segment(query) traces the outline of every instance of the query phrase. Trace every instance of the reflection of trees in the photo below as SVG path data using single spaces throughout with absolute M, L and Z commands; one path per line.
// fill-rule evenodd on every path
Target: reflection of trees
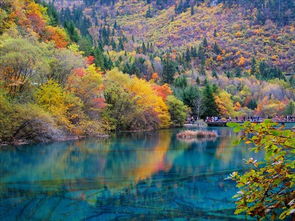
M 11 213 L 25 215 L 28 220 L 32 217 L 36 218 L 38 213 L 47 213 L 43 217 L 55 216 L 59 218 L 65 214 L 71 214 L 74 219 L 84 219 L 86 214 L 92 214 L 96 215 L 109 213 L 118 214 L 123 214 L 140 219 L 140 214 L 149 214 L 141 211 L 151 212 L 150 217 L 156 219 L 161 218 L 190 216 L 198 211 L 201 215 L 208 212 L 198 208 L 203 205 L 208 209 L 208 200 L 212 208 L 229 202 L 223 201 L 227 197 L 231 197 L 233 187 L 223 180 L 230 172 L 241 165 L 241 153 L 244 149 L 229 147 L 229 136 L 235 137 L 228 131 L 223 129 L 217 132 L 221 136 L 215 141 L 188 144 L 181 142 L 168 130 L 139 134 L 123 135 L 103 141 L 90 140 L 43 145 L 21 151 L 9 151 L 0 154 L 1 171 L 0 192 L 0 197 L 4 203 L 0 204 L 0 215 Z M 165 215 L 159 218 L 158 214 Z
M 182 153 L 187 145 L 183 145 L 183 149 L 174 150 L 170 151 L 171 131 L 165 130 L 161 131 L 132 135 L 125 135 L 105 141 L 89 140 L 85 140 L 72 142 L 58 143 L 33 147 L 28 147 L 24 152 L 14 151 L 7 151 L 5 157 L 1 159 L 6 163 L 4 170 L 11 171 L 2 174 L 0 189 L 2 193 L 8 192 L 4 184 L 8 182 L 15 184 L 14 192 L 22 191 L 18 182 L 22 181 L 25 185 L 49 195 L 73 193 L 71 198 L 82 199 L 94 204 L 96 197 L 104 194 L 106 190 L 110 190 L 114 194 L 115 192 L 134 187 L 139 181 L 146 180 L 160 171 L 168 171 L 172 166 L 174 159 Z M 34 190 L 27 197 L 34 197 Z
M 169 165 L 166 160 L 165 162 L 165 157 L 169 149 L 170 141 L 170 133 L 161 131 L 159 134 L 159 138 L 156 145 L 150 150 L 148 151 L 136 151 L 136 160 L 138 163 L 135 168 L 133 168 L 127 172 L 127 176 L 133 178 L 135 182 L 146 179 L 150 177 L 154 174 L 162 170 L 162 171 L 166 171 L 170 169 L 171 165 Z
M 5 164 L 1 164 L 1 168 L 7 172 L 1 174 L 1 181 L 0 190 L 3 194 L 8 191 L 4 187 L 8 183 L 12 184 L 18 188 L 20 182 L 39 190 L 52 194 L 58 192 L 68 191 L 82 187 L 84 183 L 90 183 L 86 178 L 89 174 L 94 174 L 98 168 L 104 168 L 104 160 L 108 152 L 108 148 L 109 144 L 105 141 L 97 143 L 98 142 L 82 141 L 77 141 L 75 142 L 56 143 L 47 145 L 37 145 L 34 147 L 27 147 L 22 151 L 17 151 L 9 150 L 4 153 L 2 151 L 0 160 L 5 162 Z M 95 165 L 92 167 L 86 166 L 88 165 Z
M 181 159 L 180 165 L 174 163 L 173 171 L 179 175 L 188 176 L 186 175 L 196 176 L 210 174 L 214 173 L 217 171 L 231 171 L 231 168 L 238 167 L 243 163 L 240 160 L 242 154 L 244 154 L 240 148 L 236 148 L 232 145 L 232 141 L 237 138 L 234 132 L 229 128 L 213 128 L 218 135 L 217 139 L 204 141 L 198 140 L 196 143 L 195 141 L 189 144 L 189 149 L 185 153 Z M 184 143 L 183 141 L 178 140 L 179 144 Z
M 99 145 L 94 141 L 93 142 L 81 141 L 75 141 L 77 142 L 66 143 L 68 142 L 41 146 L 37 146 L 31 150 L 33 151 L 37 151 L 32 153 L 24 151 L 25 152 L 7 152 L 5 162 L 8 171 L 13 171 L 13 174 L 3 175 L 2 180 L 17 179 L 24 179 L 27 181 L 56 180 L 69 179 L 82 176 L 85 171 L 85 161 L 90 164 L 97 160 L 97 155 L 99 158 L 105 158 L 108 152 L 108 148 L 109 144 L 105 142 L 100 142 Z
M 241 156 L 245 157 L 243 158 L 245 159 L 250 157 L 250 155 L 254 155 L 253 154 L 249 152 L 247 148 L 245 148 L 243 144 L 237 145 L 234 143 L 240 138 L 241 134 L 237 134 L 232 131 L 231 129 L 227 129 L 222 131 L 221 137 L 218 143 L 215 154 L 216 159 L 220 160 L 220 163 L 222 163 L 224 168 L 225 167 L 239 167 L 240 164 L 241 165 Z M 261 156 L 257 156 L 255 157 L 259 157 Z
M 233 142 L 238 138 L 235 136 L 227 136 L 221 138 L 219 143 L 217 146 L 215 155 L 217 159 L 218 159 L 222 160 L 223 163 L 228 164 L 232 159 L 232 157 L 234 149 L 235 148 Z
M 150 178 L 154 174 L 160 171 L 168 171 L 172 166 L 174 160 L 180 153 L 180 151 L 170 150 L 171 142 L 171 131 L 163 130 L 158 132 L 150 134 L 148 139 L 144 140 L 147 142 L 139 144 L 143 146 L 139 146 L 138 144 L 130 143 L 137 147 L 129 151 L 111 151 L 108 156 L 108 164 L 105 172 L 104 177 L 108 177 L 112 176 L 116 177 L 120 177 L 126 182 L 105 182 L 105 185 L 111 188 L 123 188 L 130 184 L 134 185 L 138 182 Z M 116 144 L 116 150 L 119 145 L 119 149 L 124 149 L 124 147 L 120 147 L 120 144 Z M 128 149 L 125 145 L 129 145 L 125 143 L 123 145 Z M 182 148 L 181 154 L 184 150 Z

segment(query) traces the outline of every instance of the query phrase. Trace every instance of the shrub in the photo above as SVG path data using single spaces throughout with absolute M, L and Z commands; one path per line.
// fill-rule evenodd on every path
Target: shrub
M 167 101 L 166 101 L 171 118 L 172 124 L 175 126 L 182 126 L 184 123 L 186 119 L 188 110 L 187 106 L 184 105 L 184 103 L 175 97 L 171 95 L 167 97 Z

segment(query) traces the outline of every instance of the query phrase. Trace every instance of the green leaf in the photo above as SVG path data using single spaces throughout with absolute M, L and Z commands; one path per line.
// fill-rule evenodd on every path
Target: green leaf
M 245 211 L 245 208 L 239 208 L 241 209 L 236 209 L 234 213 L 236 215 L 241 213 Z
M 242 127 L 236 127 L 232 130 L 236 133 L 237 133 L 241 131 L 242 129 Z
M 233 122 L 228 122 L 226 125 L 229 127 L 234 128 L 238 126 L 240 126 L 240 124 Z

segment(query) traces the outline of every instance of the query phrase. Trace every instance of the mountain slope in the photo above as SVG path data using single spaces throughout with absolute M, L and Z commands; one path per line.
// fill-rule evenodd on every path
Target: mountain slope
M 152 43 L 157 52 L 166 52 L 172 49 L 181 52 L 185 51 L 187 47 L 197 47 L 205 37 L 212 46 L 216 42 L 222 51 L 217 61 L 217 56 L 211 56 L 213 61 L 208 61 L 207 69 L 226 70 L 237 66 L 241 66 L 250 72 L 251 62 L 252 58 L 262 61 L 279 68 L 288 74 L 293 74 L 295 70 L 295 26 L 292 8 L 283 13 L 287 15 L 288 21 L 286 25 L 282 25 L 275 20 L 271 20 L 272 16 L 267 16 L 271 19 L 261 18 L 261 9 L 256 8 L 246 1 L 243 5 L 239 4 L 235 4 L 228 7 L 223 4 L 215 5 L 216 1 L 209 5 L 205 3 L 189 3 L 190 7 L 180 13 L 176 11 L 180 4 L 185 4 L 177 1 L 166 1 L 161 11 L 156 2 L 152 1 L 149 4 L 143 0 L 112 1 L 108 4 L 104 4 L 100 1 L 66 1 L 62 1 L 56 0 L 55 3 L 58 8 L 69 6 L 71 9 L 76 8 L 81 8 L 85 17 L 91 20 L 92 25 L 90 31 L 94 39 L 99 40 L 100 36 L 99 31 L 103 25 L 108 25 L 120 27 L 119 33 L 124 34 L 130 40 L 127 47 L 130 51 L 134 49 L 143 42 L 147 42 Z

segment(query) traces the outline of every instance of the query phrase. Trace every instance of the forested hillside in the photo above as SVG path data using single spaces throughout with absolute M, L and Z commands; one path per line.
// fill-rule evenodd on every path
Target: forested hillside
M 55 4 L 61 11 L 61 18 L 70 17 L 84 32 L 88 27 L 93 38 L 114 50 L 122 50 L 122 42 L 128 51 L 133 51 L 144 44 L 151 51 L 155 51 L 162 54 L 176 50 L 178 54 L 192 48 L 197 50 L 204 37 L 213 50 L 208 53 L 205 68 L 210 70 L 214 68 L 220 71 L 227 70 L 239 66 L 246 71 L 250 71 L 252 58 L 259 62 L 263 61 L 269 65 L 274 66 L 289 74 L 294 73 L 294 65 L 292 61 L 294 57 L 294 47 L 295 35 L 294 31 L 295 9 L 294 2 L 285 0 L 265 1 L 191 1 L 144 1 L 140 0 L 122 1 L 68 1 L 60 1 L 56 0 Z M 192 65 L 195 69 L 200 62 L 196 61 Z M 80 17 L 84 13 L 86 22 Z
M 100 135 L 113 130 L 149 130 L 182 125 L 188 115 L 204 118 L 213 116 L 230 117 L 293 115 L 295 110 L 294 76 L 295 40 L 294 13 L 294 2 L 281 0 L 269 1 L 211 1 L 145 1 L 139 0 L 115 1 L 61 1 L 5 0 L 0 3 L 0 97 L 1 109 L 0 139 L 4 142 L 12 142 L 16 140 L 33 141 L 47 141 L 66 138 L 70 136 Z
M 295 5 L 293 1 L 283 0 L 261 1 L 250 1 L 246 0 L 234 1 L 180 1 L 170 0 L 162 1 L 158 0 L 98 1 L 93 0 L 77 1 L 62 1 L 56 0 L 52 3 L 60 12 L 60 20 L 71 20 L 82 32 L 88 31 L 94 43 L 104 50 L 104 55 L 111 59 L 97 62 L 106 69 L 115 66 L 125 73 L 147 79 L 151 79 L 156 73 L 160 82 L 169 83 L 178 97 L 189 106 L 195 115 L 205 117 L 201 110 L 202 90 L 207 83 L 214 85 L 212 93 L 217 107 L 209 108 L 215 115 L 228 116 L 258 115 L 263 116 L 270 116 L 294 113 L 295 31 Z

